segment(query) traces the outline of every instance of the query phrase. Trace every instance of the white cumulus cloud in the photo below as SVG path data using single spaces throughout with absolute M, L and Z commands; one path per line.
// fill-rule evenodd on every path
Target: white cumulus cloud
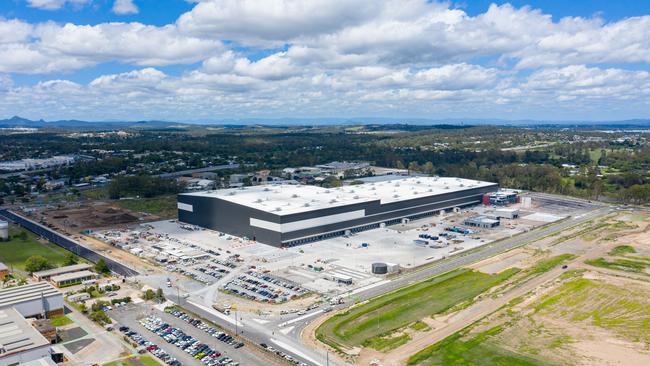
M 82 6 L 88 4 L 93 0 L 27 0 L 27 2 L 30 7 L 37 8 L 45 10 L 55 10 L 59 9 L 63 7 L 67 4 L 70 4 L 74 6 Z
M 123 15 L 132 14 L 136 14 L 139 12 L 139 8 L 135 4 L 133 0 L 115 0 L 113 5 L 112 10 L 115 14 Z

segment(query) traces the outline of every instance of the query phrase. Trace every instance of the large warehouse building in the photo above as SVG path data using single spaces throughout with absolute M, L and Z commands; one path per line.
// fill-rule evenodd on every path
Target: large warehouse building
M 498 184 L 457 178 L 411 177 L 397 180 L 330 189 L 304 185 L 269 185 L 182 194 L 178 195 L 178 216 L 180 221 L 237 236 L 250 238 L 266 244 L 277 246 L 293 246 L 343 234 L 398 223 L 405 219 L 413 219 L 437 213 L 441 210 L 479 204 L 484 194 L 498 190 Z

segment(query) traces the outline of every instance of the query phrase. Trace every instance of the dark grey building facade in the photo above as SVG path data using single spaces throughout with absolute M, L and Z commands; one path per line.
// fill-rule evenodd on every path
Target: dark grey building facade
M 371 199 L 364 202 L 347 204 L 330 207 L 321 207 L 301 212 L 284 214 L 256 208 L 251 205 L 239 204 L 219 196 L 199 195 L 191 193 L 178 195 L 178 221 L 237 236 L 250 238 L 265 244 L 281 247 L 298 245 L 354 232 L 400 223 L 404 219 L 414 219 L 435 214 L 442 210 L 473 205 L 481 203 L 484 194 L 499 190 L 497 184 L 484 183 L 479 186 L 451 190 L 447 192 L 409 199 L 393 200 L 383 204 L 381 199 Z

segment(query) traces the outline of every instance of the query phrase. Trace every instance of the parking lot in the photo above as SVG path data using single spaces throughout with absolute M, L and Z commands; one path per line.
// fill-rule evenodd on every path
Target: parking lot
M 247 272 L 230 281 L 224 286 L 224 290 L 249 299 L 257 301 L 275 303 L 282 303 L 306 294 L 310 291 L 293 282 L 267 274 L 254 271 L 247 271 Z
M 124 307 L 110 311 L 109 315 L 118 322 L 119 326 L 128 326 L 130 331 L 137 332 L 144 340 L 165 350 L 169 355 L 183 365 L 208 365 L 212 366 L 219 365 L 271 365 L 276 364 L 265 357 L 259 355 L 261 351 L 253 350 L 248 346 L 244 346 L 240 340 L 227 332 L 221 337 L 222 330 L 213 327 L 197 319 L 186 316 L 182 318 L 147 306 L 130 304 Z M 194 356 L 187 352 L 193 345 L 195 352 L 200 345 L 207 345 L 213 352 L 208 355 L 209 350 L 207 348 L 198 352 Z M 202 352 L 206 352 L 199 358 L 205 358 L 204 362 L 194 357 Z M 165 331 L 160 334 L 159 329 L 166 323 Z M 165 339 L 164 336 L 173 336 Z M 185 346 L 185 350 L 179 346 Z

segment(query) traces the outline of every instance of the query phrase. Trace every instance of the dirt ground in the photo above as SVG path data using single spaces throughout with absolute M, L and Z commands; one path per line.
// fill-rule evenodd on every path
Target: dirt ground
M 266 303 L 254 301 L 223 292 L 219 292 L 219 302 L 214 304 L 215 307 L 221 307 L 227 304 L 237 309 L 238 311 L 256 313 L 273 313 L 277 315 L 284 310 L 288 311 L 293 309 L 302 310 L 315 303 L 321 299 L 319 295 L 313 294 L 283 303 Z
M 404 345 L 386 353 L 364 348 L 348 359 L 359 365 L 378 364 L 388 366 L 406 364 L 408 358 L 420 350 L 445 338 L 469 326 L 474 327 L 472 332 L 479 332 L 504 323 L 507 318 L 512 325 L 489 341 L 514 352 L 540 358 L 558 364 L 597 365 L 650 365 L 650 345 L 640 343 L 634 339 L 584 321 L 577 321 L 534 311 L 535 305 L 570 279 L 566 270 L 559 266 L 549 271 L 500 291 L 497 296 L 484 296 L 470 306 L 452 313 L 423 319 L 432 329 L 424 332 L 408 332 L 412 339 Z M 650 276 L 595 267 L 584 264 L 586 260 L 603 257 L 616 246 L 624 244 L 634 246 L 638 253 L 650 252 L 650 215 L 644 214 L 645 219 L 631 221 L 626 218 L 630 214 L 622 213 L 616 216 L 568 230 L 558 235 L 548 237 L 530 245 L 475 264 L 472 268 L 489 272 L 515 267 L 527 268 L 540 259 L 552 255 L 569 252 L 577 256 L 568 263 L 568 270 L 574 270 L 582 276 L 623 289 L 630 288 L 633 284 L 650 292 Z M 327 317 L 323 316 L 303 331 L 303 341 L 310 345 L 324 347 L 314 338 L 314 331 Z M 510 306 L 510 302 L 516 299 L 518 304 Z M 639 319 L 647 323 L 650 319 Z M 621 222 L 628 224 L 617 226 Z
M 92 204 L 62 208 L 51 210 L 41 210 L 39 219 L 44 218 L 46 222 L 66 231 L 72 233 L 90 229 L 107 228 L 105 227 L 117 228 L 140 222 L 161 220 L 157 216 L 134 212 L 124 209 L 116 205 L 99 201 Z

